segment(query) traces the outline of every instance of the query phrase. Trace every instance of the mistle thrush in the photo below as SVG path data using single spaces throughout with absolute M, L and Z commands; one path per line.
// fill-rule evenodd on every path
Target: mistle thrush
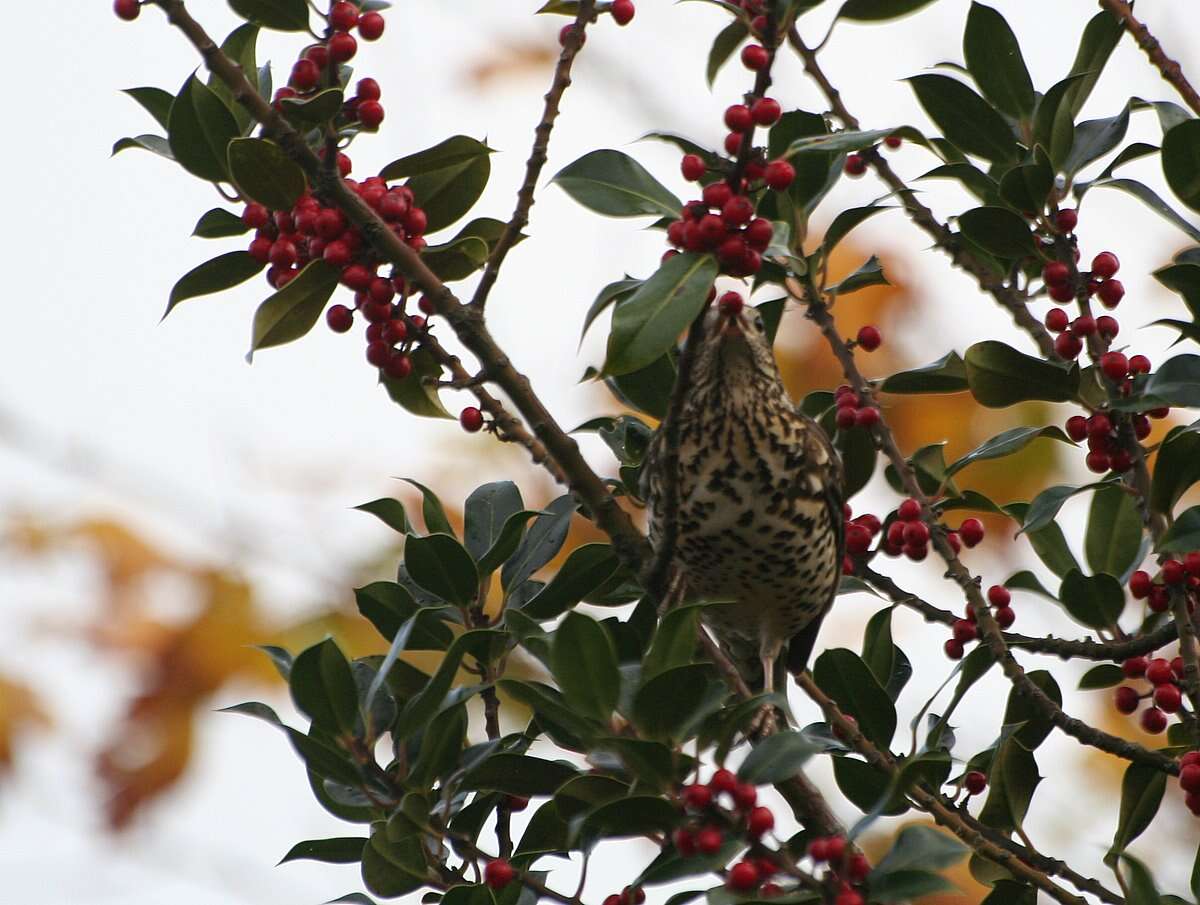
M 837 591 L 844 548 L 843 483 L 839 459 L 824 431 L 787 396 L 760 313 L 753 308 L 712 307 L 688 341 L 698 345 L 679 417 L 677 540 L 675 558 L 692 596 L 736 602 L 706 610 L 704 620 L 752 690 L 784 690 L 787 670 L 795 673 L 805 667 L 822 620 Z M 664 528 L 665 424 L 651 444 L 646 472 L 651 541 L 657 545 Z

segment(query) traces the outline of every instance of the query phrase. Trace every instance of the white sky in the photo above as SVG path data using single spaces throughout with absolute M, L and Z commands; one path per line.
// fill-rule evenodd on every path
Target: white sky
M 155 9 L 126 26 L 99 0 L 57 11 L 8 41 L 6 114 L 13 130 L 1 153 L 10 176 L 4 247 L 10 313 L 0 348 L 0 512 L 32 511 L 51 519 L 106 512 L 130 521 L 183 555 L 238 562 L 291 613 L 321 602 L 324 580 L 387 539 L 385 529 L 349 507 L 392 490 L 389 475 L 439 476 L 447 458 L 492 441 L 463 435 L 454 424 L 415 421 L 389 403 L 361 358 L 361 340 L 317 329 L 302 342 L 245 360 L 251 312 L 266 290 L 258 280 L 226 294 L 188 301 L 160 324 L 168 292 L 179 274 L 237 244 L 188 238 L 196 218 L 220 199 L 166 161 L 133 151 L 108 159 L 112 141 L 153 125 L 120 88 L 149 84 L 176 90 L 197 62 Z M 103 735 L 132 679 L 72 645 L 19 631 L 0 653 L 0 672 L 24 672 L 52 701 L 61 730 L 23 751 L 16 779 L 0 789 L 0 905 L 88 905 L 319 902 L 362 887 L 354 869 L 304 863 L 271 867 L 295 840 L 358 832 L 326 815 L 311 801 L 299 766 L 279 736 L 248 720 L 214 716 L 201 727 L 195 764 L 183 785 L 121 840 L 101 832 L 86 753 Z M 357 175 L 458 132 L 486 138 L 494 149 L 492 182 L 473 214 L 508 218 L 549 75 L 544 70 L 500 80 L 480 94 L 461 73 L 508 43 L 551 42 L 563 19 L 531 17 L 541 0 L 406 0 L 389 13 L 386 40 L 361 47 L 357 71 L 379 78 L 388 115 L 382 135 L 354 150 Z M 641 0 L 635 22 L 624 30 L 605 20 L 590 36 L 554 138 L 546 176 L 597 146 L 626 148 L 681 195 L 675 149 L 631 142 L 652 127 L 719 143 L 721 110 L 742 92 L 746 77 L 734 61 L 709 93 L 702 81 L 708 44 L 725 19 L 715 7 Z M 490 303 L 493 331 L 566 427 L 602 411 L 597 395 L 574 381 L 600 354 L 603 330 L 596 327 L 579 357 L 574 352 L 581 316 L 598 288 L 625 273 L 648 274 L 663 249 L 659 235 L 587 214 L 554 186 L 540 189 L 527 241 L 512 253 Z M 840 25 L 821 59 L 864 126 L 927 125 L 902 78 L 942 60 L 958 60 L 967 0 L 945 0 L 887 29 Z M 910 342 L 915 358 L 930 359 L 982 337 L 1013 334 L 1005 318 L 896 214 L 861 228 L 862 246 L 905 255 L 911 285 L 932 297 L 938 318 L 892 325 L 888 340 Z M 1119 252 L 1128 296 L 1120 311 L 1124 331 L 1180 309 L 1148 276 L 1183 239 L 1123 194 L 1097 191 L 1088 198 L 1080 230 L 1086 256 L 1108 247 Z M 1115 820 L 1116 801 L 1080 801 L 1078 783 L 1048 782 L 1031 815 L 1030 833 L 1054 854 L 1081 856 L 1096 875 Z M 1018 33 L 1036 85 L 1043 90 L 1065 73 L 1092 3 L 995 0 Z M 0 570 L 0 604 L 11 627 L 48 613 L 81 621 L 91 615 L 88 572 L 67 562 L 36 570 L 5 559 Z M 1129 96 L 1176 100 L 1127 38 L 1117 50 L 1084 115 L 1113 116 Z M 1200 70 L 1200 21 L 1178 2 L 1142 0 L 1137 7 L 1175 57 Z M 775 94 L 787 108 L 824 109 L 799 67 L 790 59 L 778 68 Z M 1058 780 L 1077 759 L 1074 743 L 1055 735 L 1039 752 L 1044 772 Z M 870 601 L 850 598 L 858 613 L 830 625 L 822 644 L 856 644 Z M 192 3 L 193 13 L 219 38 L 236 24 L 224 3 Z M 825 211 L 859 203 L 883 191 L 869 179 L 839 186 Z M 1159 838 L 1200 837 L 1173 795 Z M 977 726 L 960 713 L 962 751 L 977 750 L 990 740 L 994 710 Z M 472 483 L 510 474 L 511 457 L 474 455 Z M 928 198 L 943 215 L 966 207 L 947 186 L 925 183 Z M 912 707 L 945 673 L 940 663 L 920 674 L 903 700 Z M 273 34 L 263 40 L 259 59 L 291 60 L 293 39 Z M 1161 878 L 1182 893 L 1188 865 L 1177 857 L 1160 863 Z M 934 165 L 918 148 L 894 158 L 909 178 Z M 1020 628 L 1075 632 L 1052 614 L 1030 613 Z M 1138 342 L 1158 362 L 1172 335 L 1151 329 Z M 1153 114 L 1141 113 L 1126 138 L 1158 141 Z M 936 589 L 934 570 L 897 566 L 897 577 Z M 810 42 L 822 34 L 831 13 L 821 10 L 803 21 Z M 1129 167 L 1127 174 L 1160 185 L 1156 160 Z M 905 647 L 928 634 L 906 619 L 897 639 Z M 1069 693 L 1069 707 L 1086 717 L 1098 698 Z M 874 485 L 864 500 L 887 507 L 891 495 Z M 652 853 L 637 845 L 622 849 L 640 866 Z M 1054 666 L 1065 690 L 1079 670 Z M 1066 527 L 1081 524 L 1083 508 L 1069 507 Z M 246 697 L 227 688 L 215 707 Z M 598 467 L 610 468 L 602 450 L 591 445 Z M 994 681 L 979 700 L 1006 690 Z

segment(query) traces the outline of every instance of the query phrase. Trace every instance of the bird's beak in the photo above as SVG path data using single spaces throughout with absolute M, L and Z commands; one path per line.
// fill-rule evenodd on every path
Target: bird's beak
M 726 339 L 736 338 L 737 339 L 743 339 L 745 326 L 742 321 L 742 315 L 740 312 L 727 314 L 723 313 L 718 317 L 717 324 L 717 329 L 721 336 Z

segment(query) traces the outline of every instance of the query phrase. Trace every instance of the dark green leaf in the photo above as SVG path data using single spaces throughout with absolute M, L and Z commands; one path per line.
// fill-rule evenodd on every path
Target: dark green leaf
M 280 109 L 288 119 L 305 127 L 318 126 L 329 122 L 343 110 L 344 94 L 340 88 L 328 88 L 310 97 L 304 98 L 285 98 L 278 101 Z
M 308 27 L 308 7 L 304 0 L 229 0 L 230 5 L 236 13 L 248 21 L 267 28 L 283 31 L 305 31 Z
M 547 801 L 534 813 L 518 843 L 513 856 L 518 859 L 528 855 L 564 852 L 568 849 L 568 826 L 559 815 L 554 801 Z
M 1014 688 L 1009 695 L 1002 724 L 1006 726 L 1018 725 L 1012 736 L 1024 747 L 1033 752 L 1042 743 L 1052 730 L 1053 724 L 1036 703 L 1027 695 Z M 1062 703 L 1061 691 L 1052 675 L 1043 669 L 1026 672 L 1026 678 L 1060 708 Z
M 220 50 L 241 68 L 251 85 L 255 84 L 258 69 L 256 55 L 259 29 L 255 24 L 246 23 L 233 30 L 222 43 Z M 242 134 L 247 134 L 253 120 L 248 110 L 235 99 L 233 90 L 215 73 L 210 73 L 207 84 L 232 112 Z M 266 98 L 271 98 L 271 90 L 259 91 Z
M 1125 598 L 1120 583 L 1111 575 L 1103 573 L 1089 577 L 1076 570 L 1071 570 L 1065 577 L 1061 585 L 1059 595 L 1063 605 L 1071 616 L 1082 624 L 1092 628 L 1109 628 L 1115 625 L 1124 608 Z
M 841 458 L 843 467 L 844 491 L 846 498 L 850 499 L 867 485 L 874 473 L 877 459 L 877 449 L 869 431 L 863 430 L 838 431 L 834 439 L 834 444 Z
M 289 688 L 297 708 L 311 718 L 314 725 L 331 733 L 346 736 L 352 735 L 359 717 L 357 689 L 348 662 L 334 641 L 327 640 L 308 648 L 296 656 L 289 676 Z
M 790 730 L 776 733 L 755 744 L 738 769 L 738 776 L 743 782 L 757 785 L 777 783 L 795 776 L 810 756 L 823 750 L 820 746 L 800 732 Z
M 885 688 L 891 679 L 896 661 L 897 648 L 892 639 L 891 619 L 893 610 L 890 606 L 877 612 L 869 619 L 864 631 L 862 659 L 870 669 L 879 684 Z
M 955 838 L 931 826 L 913 825 L 901 830 L 892 847 L 870 874 L 869 884 L 873 891 L 877 880 L 882 879 L 895 872 L 922 869 L 935 871 L 951 867 L 967 854 L 968 849 Z
M 580 337 L 580 344 L 597 316 L 604 311 L 607 307 L 628 297 L 644 283 L 644 281 L 629 278 L 608 284 L 602 289 L 593 302 L 585 317 Z
M 694 663 L 667 669 L 644 682 L 635 695 L 632 708 L 632 717 L 643 736 L 664 741 L 681 742 L 691 735 L 706 717 L 720 709 L 727 694 L 724 684 L 714 679 L 712 667 L 707 664 Z
M 1053 523 L 1059 511 L 1068 499 L 1082 492 L 1102 486 L 1099 482 L 1082 486 L 1066 485 L 1055 485 L 1040 492 L 1029 505 L 1023 514 L 1021 533 L 1038 531 Z
M 878 746 L 889 749 L 896 727 L 896 713 L 891 700 L 870 670 L 858 655 L 848 649 L 828 649 L 818 657 L 813 670 L 813 677 L 819 687 L 837 702 L 844 713 L 854 716 L 863 734 Z
M 1162 167 L 1168 184 L 1176 196 L 1186 205 L 1196 211 L 1200 211 L 1200 119 L 1188 119 L 1169 130 L 1163 137 L 1162 150 Z
M 1034 88 L 1015 35 L 1003 16 L 992 8 L 973 1 L 967 19 L 963 39 L 963 49 L 967 68 L 987 100 L 1006 113 L 1016 118 L 1030 115 L 1034 108 Z
M 569 612 L 553 636 L 551 647 L 551 669 L 568 704 L 582 713 L 600 720 L 607 720 L 616 706 L 620 688 L 620 681 L 615 650 L 607 631 L 595 620 L 575 612 Z
M 718 72 L 749 33 L 748 28 L 742 20 L 736 19 L 717 34 L 709 53 L 706 74 L 708 84 L 711 88 Z
M 1193 506 L 1182 513 L 1168 529 L 1160 539 L 1156 547 L 1156 552 L 1163 553 L 1181 553 L 1200 549 L 1200 506 Z
M 1001 115 L 982 98 L 961 82 L 943 75 L 925 74 L 909 78 L 920 104 L 950 142 L 966 153 L 982 157 L 993 162 L 1013 161 L 1018 151 L 1012 131 Z
M 1128 891 L 1126 902 L 1130 905 L 1168 905 L 1166 898 L 1159 893 L 1150 871 L 1143 862 L 1127 854 L 1122 854 L 1121 859 L 1125 867 L 1126 880 L 1124 886 Z
M 193 74 L 184 84 L 171 107 L 168 129 L 168 142 L 174 158 L 189 172 L 202 179 L 215 182 L 228 179 L 226 149 L 230 141 L 241 133 L 234 115 L 219 97 Z
M 463 787 L 469 789 L 486 789 L 525 797 L 553 795 L 558 788 L 580 774 L 570 764 L 560 761 L 552 761 L 529 755 L 498 753 L 486 759 L 465 777 Z
M 412 369 L 411 373 L 401 381 L 381 373 L 381 381 L 390 399 L 412 414 L 422 417 L 441 418 L 452 418 L 440 398 L 436 383 L 442 376 L 442 367 L 428 348 L 419 347 L 409 353 Z
M 396 160 L 384 167 L 379 176 L 389 181 L 402 178 L 429 175 L 445 170 L 461 170 L 482 157 L 487 157 L 492 151 L 486 144 L 468 136 L 456 135 L 432 147 Z
M 1087 562 L 1093 572 L 1103 572 L 1122 578 L 1142 557 L 1140 551 L 1143 529 L 1136 499 L 1120 485 L 1111 485 L 1098 490 L 1092 500 L 1085 539 L 1085 554 Z
M 1174 428 L 1167 436 L 1160 447 L 1155 462 L 1150 495 L 1151 505 L 1154 510 L 1161 513 L 1171 513 L 1175 505 L 1188 489 L 1200 480 L 1200 433 L 1182 428 Z
M 361 872 L 364 884 L 368 890 L 385 898 L 397 898 L 417 890 L 425 885 L 425 878 L 423 845 L 419 836 L 415 834 L 394 842 L 389 839 L 387 833 L 382 829 L 372 833 L 369 843 L 363 851 Z
M 1127 768 L 1123 776 L 1119 819 L 1109 854 L 1120 854 L 1149 827 L 1157 813 L 1165 792 L 1167 775 L 1157 768 L 1132 762 Z
M 934 178 L 957 180 L 972 194 L 981 201 L 988 204 L 996 203 L 999 199 L 999 185 L 995 180 L 970 163 L 955 163 L 938 166 L 917 177 L 918 180 Z
M 827 292 L 832 295 L 845 295 L 874 285 L 890 285 L 883 272 L 882 266 L 877 257 L 873 255 L 856 270 L 837 284 L 827 288 Z
M 881 212 L 892 209 L 886 206 L 870 205 L 867 206 L 847 209 L 838 214 L 827 229 L 822 241 L 822 246 L 827 254 L 852 230 L 867 219 Z
M 427 232 L 433 233 L 451 225 L 467 213 L 483 193 L 490 175 L 490 150 L 484 145 L 471 139 L 460 136 L 442 143 L 446 145 L 456 142 L 455 148 L 474 145 L 478 153 L 462 162 L 450 163 L 458 154 L 448 153 L 441 167 L 425 171 L 408 179 L 406 186 L 414 193 L 416 202 L 425 212 L 427 220 Z
M 367 843 L 367 839 L 360 837 L 339 837 L 326 839 L 302 841 L 293 846 L 278 864 L 299 860 L 313 860 L 328 863 L 356 863 L 361 860 L 364 847 Z
M 1084 167 L 1108 153 L 1124 139 L 1129 124 L 1130 106 L 1126 105 L 1120 114 L 1106 119 L 1090 120 L 1078 124 L 1075 129 L 1073 145 L 1063 164 L 1064 171 L 1070 178 Z
M 521 541 L 525 527 L 529 520 L 539 515 L 537 511 L 523 510 L 511 515 L 506 521 L 500 535 L 492 546 L 478 561 L 479 574 L 487 577 L 513 554 Z
M 164 130 L 168 128 L 170 110 L 175 98 L 170 92 L 154 87 L 138 87 L 123 90 L 123 92 L 131 97 L 147 111 Z
M 286 682 L 289 677 L 293 662 L 293 658 L 289 651 L 281 647 L 270 645 L 255 645 L 255 648 L 265 653 L 271 660 L 276 670 Z
M 391 643 L 403 625 L 421 609 L 407 588 L 397 582 L 378 581 L 354 590 L 358 611 L 372 623 L 384 638 Z M 438 618 L 424 618 L 417 621 L 410 630 L 405 649 L 410 650 L 445 650 L 454 638 L 448 626 Z
M 622 798 L 629 793 L 629 785 L 611 776 L 593 774 L 576 776 L 563 784 L 555 791 L 554 796 L 559 815 L 565 820 L 571 821 L 598 805 Z
M 1047 152 L 1057 170 L 1063 167 L 1074 143 L 1074 115 L 1069 104 L 1069 93 L 1081 76 L 1069 76 L 1055 84 L 1039 99 L 1034 116 L 1033 135 L 1035 142 Z
M 1003 200 L 1023 213 L 1039 213 L 1045 209 L 1046 203 L 1054 185 L 1054 171 L 1049 159 L 1039 146 L 1037 162 L 1014 167 L 1006 172 L 1001 178 L 999 191 Z M 1028 232 L 1029 224 L 1022 222 Z
M 422 260 L 438 278 L 446 282 L 452 282 L 466 278 L 486 264 L 490 252 L 487 242 L 477 236 L 467 236 L 460 238 L 456 238 L 442 245 L 428 247 L 422 254 Z
M 1078 391 L 1079 373 L 1077 369 L 1066 370 L 1042 359 L 1027 355 L 999 341 L 983 341 L 970 347 L 964 357 L 969 387 L 977 400 L 987 407 L 1000 408 L 1028 400 L 1041 400 L 1059 402 L 1072 400 Z
M 660 266 L 659 270 L 615 310 L 604 369 L 606 374 L 623 374 L 638 370 L 650 364 L 675 345 L 677 339 L 703 308 L 718 272 L 718 264 L 712 255 L 682 254 L 672 257 Z
M 236 251 L 221 255 L 198 266 L 180 278 L 172 289 L 164 317 L 179 303 L 188 299 L 229 289 L 246 281 L 261 271 L 265 266 L 244 251 Z
M 175 161 L 174 155 L 170 148 L 168 140 L 160 136 L 149 134 L 144 134 L 133 137 L 128 137 L 120 139 L 114 143 L 111 154 L 115 155 L 126 149 L 143 149 L 169 160 Z
M 1096 14 L 1085 27 L 1069 76 L 1075 79 L 1068 90 L 1064 105 L 1071 120 L 1077 115 L 1090 95 L 1105 65 L 1123 34 L 1123 25 L 1113 14 L 1105 10 Z
M 248 232 L 250 228 L 245 224 L 240 216 L 220 208 L 213 208 L 200 217 L 193 231 L 194 236 L 204 238 L 221 238 L 242 235 Z
M 298 276 L 263 302 L 255 312 L 252 330 L 251 352 L 288 343 L 304 336 L 318 320 L 339 281 L 338 271 L 318 259 L 305 266 Z
M 610 545 L 594 543 L 582 545 L 573 550 L 552 580 L 521 608 L 531 619 L 544 620 L 555 618 L 584 599 L 607 581 L 617 570 L 619 563 Z
M 557 741 L 557 735 L 548 728 L 555 724 L 581 739 L 589 737 L 595 730 L 595 724 L 583 715 L 567 705 L 559 690 L 540 683 L 526 682 L 504 679 L 497 684 L 501 691 L 532 710 L 538 718 L 539 723 Z M 511 611 L 506 614 L 506 618 L 512 615 Z
M 674 350 L 670 350 L 644 367 L 628 373 L 605 378 L 605 384 L 622 403 L 659 419 L 665 417 L 677 371 Z
M 1200 319 L 1200 264 L 1177 262 L 1153 272 L 1153 276 L 1164 286 L 1182 297 L 1194 319 Z
M 389 498 L 381 498 L 355 507 L 353 508 L 374 515 L 394 530 L 403 535 L 408 533 L 411 529 L 403 504 L 397 500 Z
M 584 817 L 579 828 L 579 834 L 584 845 L 602 838 L 634 837 L 667 831 L 674 827 L 678 819 L 675 805 L 660 797 L 634 795 L 600 805 Z
M 916 11 L 934 1 L 932 0 L 847 0 L 839 10 L 838 18 L 862 21 L 880 21 L 898 18 Z
M 871 880 L 871 896 L 873 901 L 882 903 L 909 902 L 920 897 L 956 891 L 957 887 L 939 874 L 915 868 L 893 872 L 878 880 Z
M 614 217 L 626 217 L 652 215 L 674 219 L 679 216 L 682 203 L 637 162 L 623 152 L 601 149 L 585 155 L 563 169 L 553 178 L 572 198 L 595 212 Z
M 799 155 L 819 154 L 836 154 L 861 150 L 874 145 L 896 131 L 895 129 L 879 129 L 866 131 L 847 130 L 828 134 L 810 134 L 792 141 L 779 156 L 789 158 Z
M 483 485 L 477 488 L 468 496 L 464 508 L 464 547 L 477 562 L 498 542 L 508 518 L 522 510 L 524 506 L 519 489 L 512 481 L 501 481 Z
M 510 592 L 550 561 L 560 550 L 566 538 L 571 518 L 578 506 L 570 494 L 563 494 L 545 507 L 546 513 L 536 518 L 516 551 L 502 569 L 502 586 Z
M 1095 666 L 1088 670 L 1080 680 L 1078 690 L 1094 690 L 1110 688 L 1120 684 L 1125 680 L 1124 672 L 1119 665 L 1108 663 Z
M 962 358 L 957 352 L 952 351 L 936 361 L 921 367 L 895 373 L 884 380 L 880 390 L 885 392 L 901 394 L 932 393 L 949 393 L 962 391 L 968 389 L 966 368 Z
M 1200 407 L 1200 355 L 1186 354 L 1169 359 L 1156 371 L 1149 376 L 1142 388 L 1143 396 L 1157 404 L 1192 408 Z M 1138 410 L 1149 406 L 1139 404 Z
M 404 561 L 410 575 L 420 586 L 446 600 L 465 607 L 475 601 L 479 592 L 479 578 L 475 564 L 470 555 L 453 536 L 438 533 L 422 537 L 409 535 L 405 542 Z
M 668 669 L 691 663 L 695 657 L 697 646 L 697 633 L 701 615 L 704 605 L 675 606 L 665 614 L 659 624 L 642 664 L 641 674 L 643 682 Z
M 993 758 L 989 774 L 989 789 L 987 798 L 978 816 L 981 822 L 1002 832 L 1009 832 L 1021 826 L 1036 788 L 1041 780 L 1033 753 L 1023 746 L 1014 738 L 1009 735 L 998 747 Z
M 228 169 L 235 184 L 244 195 L 270 209 L 277 210 L 290 210 L 306 188 L 305 175 L 299 166 L 287 157 L 279 146 L 263 139 L 251 138 L 236 138 L 228 144 Z
M 948 475 L 953 475 L 974 462 L 1003 457 L 1016 453 L 1035 440 L 1041 438 L 1048 438 L 1067 443 L 1073 442 L 1057 427 L 1019 427 L 1007 430 L 991 438 L 948 466 L 946 470 Z
M 310 770 L 323 777 L 356 787 L 361 786 L 362 780 L 344 752 L 328 746 L 322 742 L 282 723 L 275 711 L 267 705 L 256 702 L 248 702 L 243 704 L 222 708 L 219 712 L 237 713 L 254 717 L 274 725 L 287 734 L 294 748 L 304 761 Z
M 984 206 L 969 210 L 959 216 L 958 225 L 963 234 L 980 247 L 999 258 L 1016 259 L 1033 255 L 1035 250 L 1029 224 L 1019 215 L 1005 208 Z
M 904 813 L 909 807 L 906 799 L 901 795 L 894 794 L 889 775 L 863 761 L 847 757 L 834 757 L 832 761 L 835 781 L 839 789 L 848 800 L 867 815 L 878 816 L 894 816 Z
M 402 738 L 425 726 L 442 705 L 445 698 L 450 689 L 462 658 L 469 653 L 483 661 L 490 661 L 497 645 L 503 641 L 503 635 L 495 630 L 485 629 L 475 629 L 458 636 L 451 645 L 426 687 L 419 693 L 407 702 L 398 720 L 393 734 L 397 738 Z
M 1099 179 L 1092 183 L 1092 187 L 1109 187 L 1119 189 L 1139 199 L 1152 210 L 1184 232 L 1195 242 L 1200 242 L 1200 229 L 1190 223 L 1171 208 L 1154 192 L 1142 183 L 1128 179 Z

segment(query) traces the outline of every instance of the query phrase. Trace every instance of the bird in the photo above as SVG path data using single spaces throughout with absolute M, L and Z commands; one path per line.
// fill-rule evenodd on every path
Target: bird
M 667 481 L 673 477 L 677 490 L 674 560 L 692 597 L 731 602 L 703 610 L 703 620 L 752 692 L 786 691 L 786 673 L 799 674 L 807 665 L 822 621 L 834 600 L 840 579 L 845 545 L 844 484 L 839 456 L 823 429 L 791 400 L 785 388 L 760 311 L 744 304 L 739 294 L 730 292 L 705 311 L 689 333 L 683 355 L 692 357 L 690 378 L 675 412 L 669 412 L 651 440 L 643 474 L 651 544 L 658 549 L 665 535 Z M 673 414 L 678 420 L 678 453 L 671 476 L 666 437 Z

